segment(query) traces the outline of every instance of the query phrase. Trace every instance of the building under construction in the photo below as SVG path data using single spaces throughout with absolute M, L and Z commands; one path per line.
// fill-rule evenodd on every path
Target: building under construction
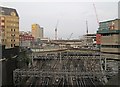
M 120 38 L 119 40 L 120 36 L 120 19 L 114 19 L 116 20 L 112 20 L 101 22 L 100 21 L 100 25 L 97 32 L 97 43 L 100 48 L 100 51 L 106 55 L 110 56 L 114 55 L 118 56 L 117 57 L 118 60 L 120 57 Z
M 32 87 L 41 86 L 79 86 L 86 87 L 90 86 L 94 87 L 99 86 L 104 86 L 112 77 L 118 73 L 118 70 L 112 69 L 117 67 L 118 62 L 112 62 L 110 63 L 115 65 L 114 66 L 110 66 L 108 62 L 104 64 L 106 56 L 101 56 L 99 51 L 95 50 L 78 49 L 61 49 L 59 50 L 39 51 L 34 51 L 31 55 L 32 61 L 32 65 L 28 67 L 30 68 L 17 69 L 13 72 L 14 84 L 17 86 L 29 86 L 27 87 L 34 86 Z M 105 69 L 106 67 L 106 71 Z

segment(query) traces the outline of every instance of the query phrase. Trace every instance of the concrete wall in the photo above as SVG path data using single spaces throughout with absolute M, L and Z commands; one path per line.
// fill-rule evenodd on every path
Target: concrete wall
M 3 46 L 1 47 L 2 51 L 1 49 L 2 52 L 0 52 L 1 59 L 7 58 L 5 59 L 7 60 L 4 60 L 0 61 L 0 65 L 1 63 L 0 68 L 0 86 L 2 83 L 2 86 L 8 87 L 9 86 L 13 87 L 13 69 L 14 71 L 17 67 L 17 63 L 16 58 L 12 58 L 13 56 L 18 55 L 19 49 L 19 47 L 14 48 L 10 49 L 5 49 L 5 46 Z
M 27 41 L 22 41 L 20 44 L 20 46 L 25 47 L 30 47 L 31 46 L 31 42 L 33 41 L 31 41 L 25 40 Z
M 6 60 L 8 61 L 4 60 L 6 61 L 2 61 L 2 86 L 9 86 L 13 87 L 14 83 L 13 85 L 13 69 L 14 71 L 17 67 L 17 63 L 15 58 L 11 59 Z
M 8 49 L 5 49 L 5 46 L 2 46 L 2 58 L 8 58 L 13 56 L 18 55 L 19 51 L 19 47 L 12 48 Z
M 101 52 L 105 52 L 114 53 L 120 53 L 120 48 L 101 48 Z
M 101 53 L 101 55 L 106 57 L 107 58 L 115 59 L 119 59 L 120 57 L 120 55 L 107 53 Z
M 117 35 L 107 36 L 102 36 L 101 39 L 101 45 L 118 45 L 119 44 L 120 46 L 120 39 L 119 41 L 120 37 L 120 33 L 119 35 L 115 34 Z

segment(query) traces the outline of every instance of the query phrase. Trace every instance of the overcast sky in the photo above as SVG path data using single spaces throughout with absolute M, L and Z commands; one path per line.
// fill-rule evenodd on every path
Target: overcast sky
M 36 23 L 43 27 L 44 27 L 44 31 L 45 37 L 55 38 L 54 37 L 54 32 L 57 21 L 58 20 L 59 20 L 58 29 L 58 38 L 68 38 L 72 32 L 73 34 L 72 38 L 77 38 L 82 35 L 86 33 L 86 19 L 88 22 L 89 33 L 96 33 L 98 26 L 95 14 L 95 11 L 93 6 L 93 2 L 2 2 L 2 6 L 15 8 L 19 14 L 20 20 L 20 30 L 23 31 L 31 31 L 31 24 Z M 114 19 L 118 18 L 118 3 L 116 2 L 94 2 L 94 3 L 96 7 L 98 17 L 99 21 Z

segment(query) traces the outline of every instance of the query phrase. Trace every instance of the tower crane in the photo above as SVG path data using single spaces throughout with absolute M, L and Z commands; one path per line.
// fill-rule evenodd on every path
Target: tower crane
M 86 19 L 86 34 L 88 34 L 88 21 Z
M 71 33 L 68 39 L 69 40 L 70 40 L 73 34 L 74 33 Z
M 94 2 L 93 5 L 94 9 L 96 17 L 96 19 L 99 26 L 99 21 L 96 9 Z
M 55 28 L 55 40 L 57 40 L 57 29 L 59 21 L 58 20 Z

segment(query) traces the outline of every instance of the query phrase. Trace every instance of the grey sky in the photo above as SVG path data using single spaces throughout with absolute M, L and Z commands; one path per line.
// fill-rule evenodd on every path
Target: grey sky
M 17 9 L 18 14 L 19 12 L 20 20 L 20 30 L 29 31 L 31 30 L 31 24 L 33 23 L 37 23 L 41 26 L 44 27 L 44 32 L 46 37 L 54 38 L 54 33 L 55 27 L 57 20 L 59 20 L 58 29 L 58 38 L 68 38 L 72 32 L 73 34 L 72 38 L 77 38 L 82 35 L 85 34 L 86 30 L 86 22 L 85 24 L 86 18 L 88 21 L 89 33 L 95 33 L 98 27 L 98 25 L 96 21 L 96 18 L 92 2 L 8 2 L 4 2 L 3 4 L 2 2 L 2 6 L 11 7 Z M 99 20 L 101 21 L 118 18 L 118 3 L 116 2 L 95 2 L 95 5 L 96 7 Z

